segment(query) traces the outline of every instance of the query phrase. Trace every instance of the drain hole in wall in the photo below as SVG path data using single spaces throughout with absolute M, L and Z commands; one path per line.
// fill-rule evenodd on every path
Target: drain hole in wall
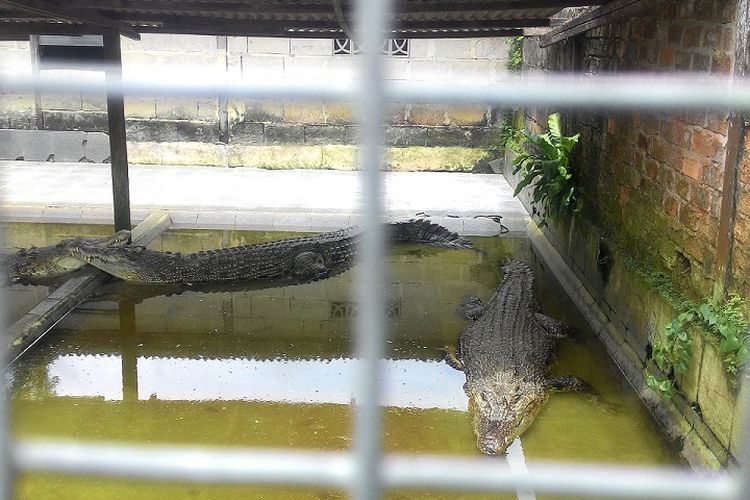
M 675 263 L 676 269 L 679 273 L 687 275 L 691 273 L 691 268 L 692 266 L 690 261 L 682 252 L 676 252 L 676 258 Z
M 609 280 L 612 267 L 612 257 L 611 252 L 603 240 L 600 240 L 598 246 L 596 259 L 597 269 L 603 283 L 606 286 Z

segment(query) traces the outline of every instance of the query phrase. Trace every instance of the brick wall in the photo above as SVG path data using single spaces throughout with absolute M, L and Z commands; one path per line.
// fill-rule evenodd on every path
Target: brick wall
M 677 377 L 679 392 L 667 403 L 645 387 L 645 376 L 656 373 L 650 349 L 678 312 L 633 269 L 633 262 L 650 271 L 666 271 L 686 296 L 699 300 L 733 291 L 750 298 L 750 140 L 746 133 L 740 145 L 738 166 L 733 164 L 733 155 L 727 153 L 730 116 L 717 112 L 596 112 L 578 109 L 562 113 L 566 134 L 581 133 L 581 139 L 573 158 L 584 204 L 582 212 L 570 219 L 553 223 L 544 231 L 591 294 L 606 323 L 599 335 L 630 380 L 664 424 L 683 439 L 692 463 L 726 464 L 738 456 L 742 411 L 738 410 L 737 391 L 728 381 L 717 348 L 698 333 L 692 336 L 693 355 L 688 375 Z M 736 1 L 730 0 L 656 1 L 640 15 L 614 22 L 541 50 L 532 38 L 524 43 L 524 72 L 578 71 L 590 74 L 628 72 L 732 75 L 735 71 Z M 722 263 L 719 229 L 723 205 L 733 201 L 723 199 L 725 174 L 734 176 L 737 170 L 736 210 L 730 227 L 733 239 L 727 283 Z M 526 109 L 526 128 L 540 131 L 551 109 Z
M 732 251 L 732 277 L 734 281 L 733 285 L 739 293 L 745 297 L 750 297 L 750 134 L 746 133 L 744 139 L 744 145 L 740 162 L 738 176 L 739 191 L 737 195 L 737 208 L 734 229 L 734 243 Z
M 712 295 L 717 272 L 716 253 L 722 193 L 728 116 L 724 113 L 677 112 L 673 113 L 635 112 L 609 114 L 576 111 L 563 114 L 568 131 L 581 133 L 581 144 L 574 159 L 581 170 L 580 179 L 585 201 L 583 216 L 598 226 L 619 246 L 628 247 L 635 256 L 658 268 L 673 270 L 676 279 L 698 296 Z M 640 16 L 627 21 L 612 23 L 542 51 L 530 40 L 524 47 L 528 71 L 580 70 L 589 74 L 619 72 L 690 72 L 720 74 L 731 73 L 734 48 L 734 1 L 715 0 L 686 2 L 664 1 Z M 538 110 L 530 115 L 533 121 L 543 122 L 548 110 Z M 690 263 L 691 273 L 685 273 L 685 257 Z

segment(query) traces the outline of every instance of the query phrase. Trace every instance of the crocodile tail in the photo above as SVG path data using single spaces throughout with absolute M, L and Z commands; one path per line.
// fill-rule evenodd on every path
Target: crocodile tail
M 457 234 L 438 224 L 433 223 L 425 219 L 416 219 L 403 222 L 397 222 L 389 224 L 391 241 L 395 243 L 415 243 L 431 245 L 448 248 L 474 249 L 473 245 L 467 240 L 461 237 Z

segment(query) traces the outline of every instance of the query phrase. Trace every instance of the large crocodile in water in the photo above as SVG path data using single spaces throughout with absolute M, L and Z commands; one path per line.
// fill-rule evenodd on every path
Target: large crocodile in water
M 67 242 L 59 248 L 65 250 L 60 258 L 74 258 L 94 266 L 118 278 L 135 283 L 152 284 L 180 283 L 184 284 L 213 283 L 242 280 L 286 283 L 290 280 L 305 282 L 326 278 L 346 270 L 354 264 L 358 251 L 360 234 L 356 228 L 345 228 L 335 231 L 257 244 L 186 254 L 156 251 L 137 246 L 110 247 L 85 241 Z M 471 243 L 443 227 L 426 220 L 418 220 L 387 224 L 388 234 L 392 243 L 415 243 L 432 245 L 447 248 L 473 248 Z
M 466 377 L 464 389 L 469 397 L 469 407 L 479 450 L 487 454 L 502 454 L 512 441 L 529 427 L 546 402 L 551 390 L 578 390 L 590 388 L 587 383 L 573 376 L 548 378 L 548 370 L 557 337 L 564 336 L 565 325 L 538 312 L 534 288 L 534 273 L 524 262 L 513 261 L 503 267 L 504 278 L 484 307 L 478 299 L 473 298 L 465 305 L 464 312 L 468 319 L 474 320 L 460 335 L 456 356 L 446 358 L 450 365 L 463 371 Z

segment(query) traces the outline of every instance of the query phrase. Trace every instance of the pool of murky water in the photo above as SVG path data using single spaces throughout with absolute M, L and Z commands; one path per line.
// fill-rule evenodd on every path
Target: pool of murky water
M 76 439 L 137 444 L 167 443 L 217 446 L 339 450 L 350 447 L 352 382 L 356 360 L 352 357 L 351 320 L 358 308 L 351 296 L 352 270 L 325 281 L 281 288 L 202 292 L 191 291 L 160 297 L 135 286 L 100 292 L 100 296 L 76 309 L 14 367 L 12 413 L 14 435 L 24 438 Z M 510 460 L 562 460 L 646 465 L 679 463 L 674 448 L 668 443 L 560 289 L 535 258 L 526 239 L 475 238 L 481 253 L 410 246 L 393 249 L 388 259 L 389 280 L 388 315 L 391 328 L 381 372 L 385 421 L 384 447 L 390 452 L 453 455 L 478 455 L 462 386 L 465 377 L 442 362 L 444 346 L 453 345 L 466 323 L 455 311 L 463 298 L 474 294 L 486 300 L 500 280 L 499 263 L 512 257 L 530 262 L 537 271 L 537 288 L 543 312 L 572 324 L 577 334 L 560 342 L 552 373 L 574 374 L 588 381 L 600 395 L 596 402 L 577 394 L 556 394 L 512 451 Z M 147 498 L 339 498 L 344 492 L 315 489 L 228 487 L 93 479 L 37 474 L 20 476 L 18 491 L 20 498 Z M 170 231 L 152 244 L 152 248 L 187 252 L 281 238 L 289 234 L 218 231 Z M 8 246 L 51 243 L 72 229 L 42 229 L 33 225 L 11 225 L 4 227 Z M 11 317 L 18 317 L 34 298 L 44 296 L 45 288 L 12 286 L 10 294 Z M 388 498 L 495 498 L 499 496 L 430 492 L 390 492 Z M 82 234 L 104 234 L 108 228 L 74 228 Z

